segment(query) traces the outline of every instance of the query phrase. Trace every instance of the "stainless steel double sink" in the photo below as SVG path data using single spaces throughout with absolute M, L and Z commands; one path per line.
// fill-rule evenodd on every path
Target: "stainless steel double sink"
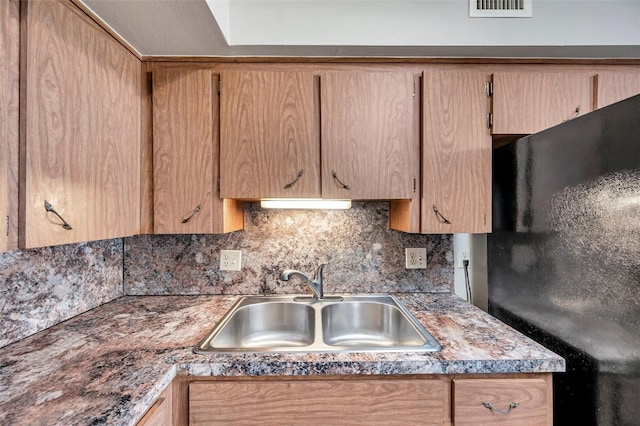
M 245 296 L 238 300 L 210 332 L 194 348 L 195 353 L 228 352 L 344 352 L 381 351 L 425 352 L 441 350 L 440 345 L 398 299 L 391 295 L 328 296 L 319 301 L 308 296 Z

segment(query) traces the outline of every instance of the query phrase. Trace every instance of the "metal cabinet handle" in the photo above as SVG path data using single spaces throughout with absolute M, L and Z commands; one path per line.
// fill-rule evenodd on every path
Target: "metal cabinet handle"
M 332 176 L 334 179 L 343 189 L 350 190 L 351 188 L 350 186 L 345 184 L 337 177 L 337 173 L 336 172 L 332 170 Z
M 579 104 L 575 109 L 573 115 L 564 121 L 564 122 L 569 121 L 578 117 L 580 113 L 581 108 Z
M 517 407 L 518 407 L 519 403 L 515 402 L 511 402 L 508 409 L 506 410 L 502 410 L 494 406 L 489 402 L 487 402 L 483 401 L 482 404 L 484 407 L 500 414 L 504 414 L 505 415 L 510 414 L 511 411 Z
M 185 224 L 189 222 L 197 213 L 201 211 L 201 205 L 198 205 L 189 215 L 189 216 L 185 218 L 180 222 L 184 224 Z
M 284 185 L 283 189 L 288 189 L 295 185 L 298 181 L 303 175 L 304 174 L 304 170 L 302 168 L 298 173 L 294 180 L 285 185 Z
M 432 206 L 432 207 L 435 214 L 439 221 L 446 224 L 451 224 L 451 221 L 447 219 L 447 218 L 443 216 L 435 205 Z
M 66 221 L 52 206 L 49 202 L 45 200 L 44 203 L 44 207 L 46 211 L 54 214 L 54 215 L 63 223 L 59 225 L 66 230 L 72 230 L 72 228 Z

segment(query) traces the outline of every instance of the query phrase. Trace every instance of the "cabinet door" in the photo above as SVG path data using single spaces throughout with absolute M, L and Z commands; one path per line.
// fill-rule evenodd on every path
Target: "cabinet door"
M 249 424 L 272 425 L 294 424 L 305 425 L 321 424 L 334 425 L 350 425 L 357 424 L 372 425 L 443 424 L 449 417 L 449 410 L 446 406 L 445 383 L 440 380 L 392 380 L 378 379 L 370 380 L 282 380 L 244 380 L 197 382 L 189 384 L 189 416 L 191 424 Z M 247 407 L 260 407 L 257 409 L 247 409 Z
M 609 71 L 599 72 L 597 78 L 597 108 L 601 108 L 633 96 L 640 94 L 640 69 L 634 72 L 622 71 L 623 72 Z
M 323 198 L 354 199 L 412 199 L 418 192 L 417 185 L 420 164 L 419 125 L 419 82 L 412 72 L 345 72 L 324 72 L 321 77 L 322 192 Z
M 456 426 L 469 425 L 490 425 L 549 426 L 553 425 L 552 416 L 552 391 L 550 374 L 543 377 L 527 379 L 453 379 L 453 421 Z
M 18 241 L 17 233 L 18 215 L 18 162 L 19 94 L 19 1 L 1 1 L 0 6 L 0 152 L 2 152 L 0 163 L 0 252 L 16 249 Z
M 21 77 L 21 149 L 24 174 L 20 180 L 21 205 L 20 244 L 26 248 L 126 236 L 138 233 L 140 220 L 139 204 L 139 169 L 141 69 L 140 61 L 125 49 L 70 2 L 54 1 L 23 2 L 22 29 L 22 62 L 25 72 Z M 56 212 L 45 210 L 45 202 Z
M 491 161 L 492 139 L 486 121 L 490 101 L 485 91 L 485 84 L 490 76 L 485 72 L 448 69 L 425 71 L 424 81 L 423 160 L 422 233 L 485 233 L 491 231 Z
M 225 198 L 252 199 L 285 197 L 290 198 L 320 198 L 320 183 L 319 174 L 320 151 L 317 127 L 317 113 L 313 74 L 309 72 L 269 71 L 243 71 L 223 71 L 221 86 L 221 195 Z
M 153 72 L 153 108 L 154 218 L 154 233 L 159 234 L 180 234 L 228 232 L 242 228 L 243 209 L 234 201 L 220 199 L 217 189 L 219 171 L 218 152 L 219 143 L 218 132 L 218 97 L 217 88 L 219 76 L 206 69 L 178 67 L 174 68 L 161 68 Z
M 594 73 L 569 71 L 563 72 L 531 71 L 524 71 L 498 72 L 493 74 L 493 134 L 532 134 L 559 124 L 563 122 L 592 111 L 594 104 Z

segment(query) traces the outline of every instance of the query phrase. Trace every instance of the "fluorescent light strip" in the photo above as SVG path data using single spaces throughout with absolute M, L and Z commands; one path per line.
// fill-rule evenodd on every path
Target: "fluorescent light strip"
M 263 199 L 261 202 L 261 207 L 267 209 L 351 209 L 351 200 L 312 199 Z

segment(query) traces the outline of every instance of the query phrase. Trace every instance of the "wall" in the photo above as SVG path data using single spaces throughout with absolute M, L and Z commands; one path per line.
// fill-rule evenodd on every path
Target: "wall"
M 124 295 L 303 293 L 308 290 L 297 279 L 286 283 L 277 279 L 282 269 L 293 268 L 312 274 L 319 263 L 327 262 L 325 292 L 408 292 L 453 291 L 453 260 L 452 237 L 448 235 L 422 235 L 406 234 L 388 229 L 388 203 L 374 203 L 355 203 L 350 211 L 291 212 L 262 210 L 255 204 L 249 204 L 245 211 L 245 230 L 222 235 L 143 236 L 4 253 L 0 254 L 0 335 L 0 347 L 18 340 Z M 428 269 L 409 271 L 404 269 L 404 247 L 426 247 L 428 251 Z M 243 272 L 222 272 L 218 270 L 220 249 L 241 249 L 243 253 Z
M 231 45 L 291 45 L 392 46 L 576 46 L 640 45 L 638 26 L 640 12 L 640 2 L 624 0 L 532 0 L 533 18 L 469 18 L 469 0 L 391 1 L 322 1 L 314 0 L 295 2 L 284 0 L 249 0 L 245 1 L 231 1 L 227 39 Z
M 306 287 L 297 280 L 285 283 L 277 278 L 283 269 L 296 269 L 312 275 L 320 263 L 329 263 L 325 270 L 325 292 L 408 292 L 453 291 L 453 253 L 451 236 L 408 234 L 388 229 L 388 203 L 354 203 L 350 211 L 287 211 L 263 210 L 256 204 L 249 204 L 245 209 L 245 230 L 223 235 L 141 236 L 125 239 L 125 292 L 130 295 L 295 293 L 306 292 Z M 404 247 L 427 247 L 428 268 L 424 270 L 404 270 Z M 242 272 L 230 272 L 218 270 L 220 249 L 242 249 Z
M 13 342 L 119 297 L 123 295 L 123 239 L 116 239 L 20 251 L 14 251 L 0 254 L 0 292 L 3 296 L 0 300 L 0 347 Z

